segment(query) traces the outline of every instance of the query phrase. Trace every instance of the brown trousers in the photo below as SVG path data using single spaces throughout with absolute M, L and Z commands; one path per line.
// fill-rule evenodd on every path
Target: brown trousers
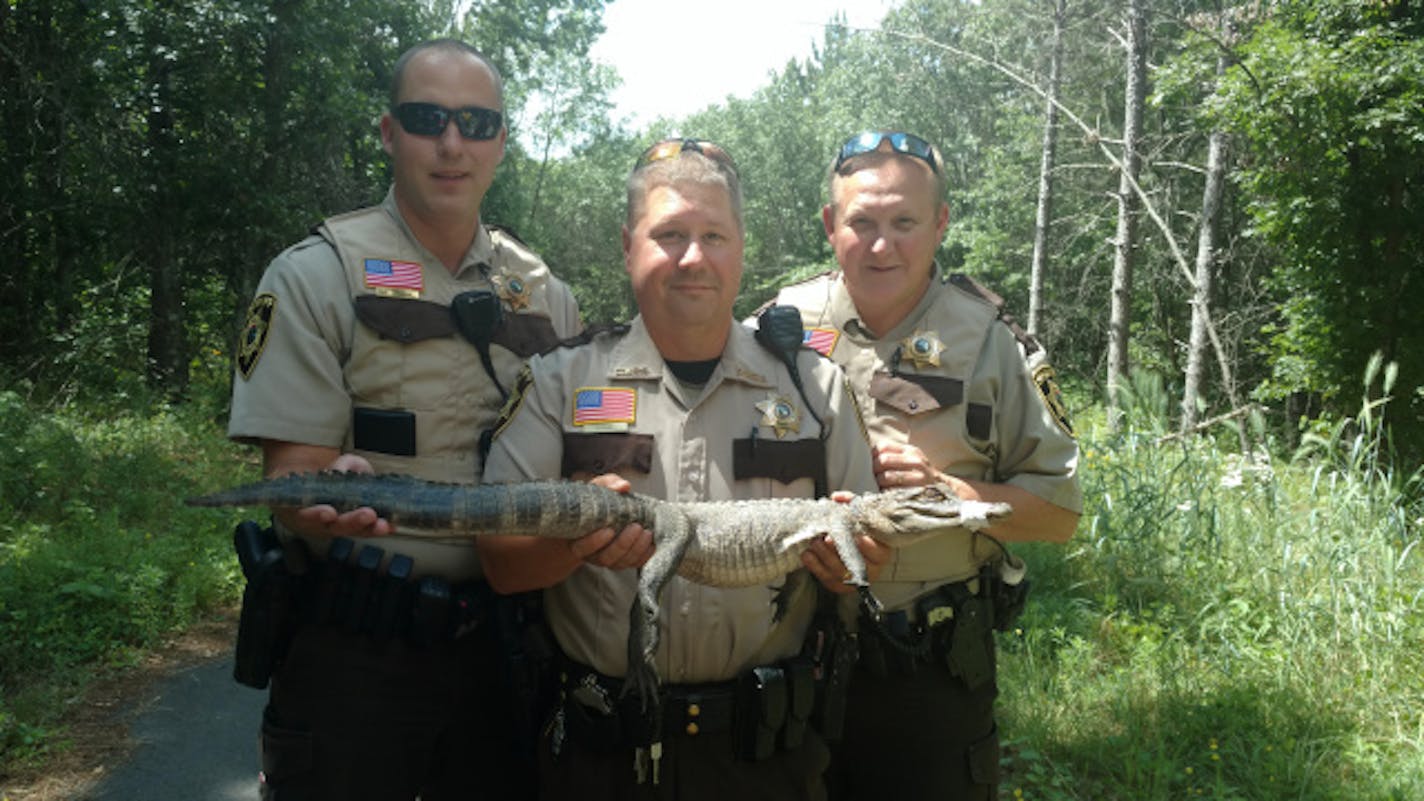
M 509 691 L 500 678 L 501 659 L 490 624 L 462 637 L 426 648 L 411 647 L 398 638 L 381 643 L 331 627 L 305 627 L 296 634 L 287 658 L 274 676 L 261 734 L 265 801 L 412 801 L 418 794 L 423 801 L 472 801 L 534 798 L 536 773 L 531 755 L 518 750 Z
M 873 799 L 927 801 L 991 801 L 997 797 L 999 742 L 992 710 L 998 687 L 992 679 L 971 691 L 941 663 L 921 659 L 912 674 L 893 670 L 889 676 L 876 676 L 862 666 L 857 669 L 849 687 L 844 737 L 832 746 L 832 762 L 827 781 L 831 801 Z M 989 640 L 991 667 L 994 654 Z

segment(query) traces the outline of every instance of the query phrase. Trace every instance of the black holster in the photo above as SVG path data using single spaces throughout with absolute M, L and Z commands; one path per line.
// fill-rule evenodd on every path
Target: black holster
M 815 681 L 815 696 L 811 722 L 826 741 L 840 740 L 843 732 L 849 684 L 854 667 L 860 656 L 860 648 L 857 635 L 847 629 L 838 613 L 838 597 L 818 586 L 818 606 L 802 652 L 810 660 Z
M 295 606 L 296 578 L 288 572 L 283 547 L 272 528 L 262 528 L 254 521 L 246 520 L 238 524 L 234 533 L 234 545 L 247 582 L 243 595 L 235 652 L 234 678 L 239 683 L 257 689 L 266 689 L 272 674 L 285 656 L 295 628 L 294 612 Z

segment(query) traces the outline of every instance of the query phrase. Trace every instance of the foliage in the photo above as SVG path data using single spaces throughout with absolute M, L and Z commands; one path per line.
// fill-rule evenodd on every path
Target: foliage
M 1170 426 L 1172 404 L 1158 382 L 1138 375 L 1128 429 L 1113 436 L 1082 419 L 1086 508 L 1078 535 L 1067 547 L 1043 545 L 1027 549 L 1036 591 L 1017 630 L 1001 639 L 1001 724 L 1008 737 L 1006 790 L 1026 799 L 1186 798 L 1277 799 L 1403 799 L 1424 793 L 1424 753 L 1416 728 L 1424 707 L 1415 685 L 1424 663 L 1424 601 L 1417 592 L 1424 574 L 1418 551 L 1424 526 L 1420 470 L 1397 481 L 1377 480 L 1393 470 L 1377 457 L 1282 460 L 1265 451 L 1245 456 L 1226 454 L 1209 440 L 1160 439 Z M 1352 422 L 1365 442 L 1378 442 L 1381 407 L 1373 404 Z M 1343 437 L 1318 444 L 1338 454 L 1381 453 Z
M 239 587 L 237 566 L 231 550 L 228 522 L 180 505 L 179 497 L 229 482 L 236 466 L 231 449 L 207 421 L 179 409 L 90 419 L 73 407 L 51 413 L 36 409 L 13 392 L 0 389 L 0 538 L 0 776 L 8 764 L 33 758 L 53 746 L 61 714 L 98 670 L 129 665 L 143 651 L 217 607 L 233 604 Z
M 1275 370 L 1257 394 L 1269 400 L 1300 392 L 1314 393 L 1336 414 L 1348 411 L 1351 378 L 1376 348 L 1399 366 L 1403 414 L 1396 415 L 1401 446 L 1416 454 L 1424 450 L 1424 393 L 1424 343 L 1415 321 L 1424 313 L 1424 297 L 1415 286 L 1424 263 L 1424 206 L 1424 38 L 1424 12 L 1408 3 L 1351 4 L 1303 2 L 1276 7 L 1241 48 L 1241 60 L 1213 99 L 1212 112 L 1252 148 L 1236 177 L 1249 197 L 1250 233 L 1268 241 L 1280 254 L 1270 280 L 1282 299 L 1281 322 L 1265 331 L 1271 338 L 1258 346 L 1270 352 Z

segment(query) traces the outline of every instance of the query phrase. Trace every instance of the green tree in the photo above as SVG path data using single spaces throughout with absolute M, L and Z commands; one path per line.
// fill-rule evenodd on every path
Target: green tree
M 1212 111 L 1243 141 L 1246 152 L 1237 177 L 1248 197 L 1252 232 L 1270 244 L 1278 256 L 1269 279 L 1282 301 L 1279 324 L 1269 331 L 1272 373 L 1259 395 L 1275 400 L 1293 393 L 1307 394 L 1338 415 L 1349 414 L 1360 367 L 1375 350 L 1400 367 L 1396 393 L 1408 406 L 1394 417 L 1401 440 L 1417 454 L 1424 445 L 1424 336 L 1417 323 L 1424 311 L 1424 293 L 1417 287 L 1424 262 L 1424 68 L 1424 8 L 1406 2 L 1354 3 L 1305 2 L 1273 6 L 1242 46 L 1239 65 L 1228 72 L 1213 100 Z

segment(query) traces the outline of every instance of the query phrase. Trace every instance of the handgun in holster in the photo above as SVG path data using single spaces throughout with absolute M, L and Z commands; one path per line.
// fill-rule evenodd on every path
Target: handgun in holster
M 238 524 L 234 533 L 234 545 L 247 582 L 244 590 L 235 651 L 234 677 L 237 682 L 256 689 L 266 689 L 272 674 L 285 655 L 294 629 L 296 578 L 288 570 L 283 548 L 272 527 L 263 528 L 253 521 L 245 520 Z
M 981 567 L 981 585 L 988 587 L 988 596 L 993 606 L 993 628 L 998 631 L 1009 631 L 1024 610 L 1031 585 L 1030 581 L 1025 578 L 1026 567 L 1020 558 L 1009 555 L 1002 562 Z

